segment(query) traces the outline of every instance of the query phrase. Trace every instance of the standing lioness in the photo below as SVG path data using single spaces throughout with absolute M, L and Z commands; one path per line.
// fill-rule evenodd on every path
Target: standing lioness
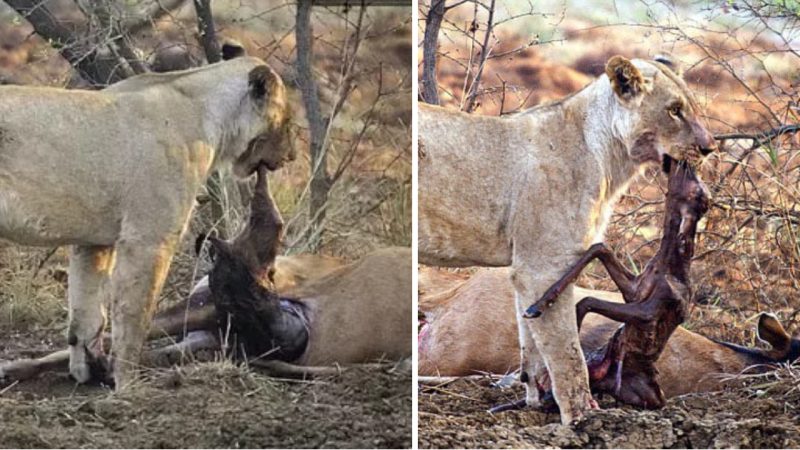
M 284 86 L 278 75 L 260 59 L 243 57 L 195 69 L 165 74 L 147 74 L 131 78 L 102 91 L 94 92 L 35 87 L 0 87 L 0 238 L 27 245 L 50 246 L 71 245 L 68 292 L 70 372 L 80 383 L 90 379 L 89 362 L 102 351 L 100 337 L 105 321 L 102 301 L 110 295 L 115 383 L 119 387 L 130 381 L 160 292 L 176 246 L 187 225 L 198 189 L 212 170 L 224 164 L 232 164 L 236 176 L 248 176 L 262 163 L 275 170 L 294 157 L 289 130 L 289 110 Z
M 421 104 L 419 120 L 419 262 L 447 266 L 513 266 L 511 278 L 515 289 L 522 358 L 521 381 L 526 385 L 528 405 L 539 405 L 538 379 L 548 370 L 564 424 L 580 417 L 585 409 L 594 405 L 588 386 L 588 378 L 578 338 L 572 290 L 568 288 L 556 304 L 539 320 L 528 323 L 519 314 L 553 284 L 590 244 L 601 241 L 614 202 L 644 165 L 659 162 L 665 153 L 682 160 L 688 148 L 699 147 L 705 152 L 714 147 L 713 138 L 698 120 L 699 109 L 685 83 L 667 65 L 669 61 L 628 60 L 617 55 L 608 61 L 605 75 L 570 97 L 505 118 L 474 116 Z

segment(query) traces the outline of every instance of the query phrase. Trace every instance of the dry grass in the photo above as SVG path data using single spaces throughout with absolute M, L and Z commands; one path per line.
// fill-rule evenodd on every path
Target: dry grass
M 358 448 L 410 448 L 410 375 L 408 371 L 356 370 L 318 380 L 289 382 L 273 379 L 240 365 L 223 360 L 149 372 L 137 383 L 116 391 L 87 386 L 78 387 L 61 377 L 52 376 L 17 385 L 0 395 L 0 433 L 3 437 L 2 446 L 22 448 L 32 447 L 113 448 L 270 448 L 274 447 L 295 448 L 325 447 Z
M 53 250 L 10 247 L 0 248 L 0 313 L 0 330 L 24 329 L 36 325 L 49 326 L 64 321 L 66 317 L 66 277 L 63 250 L 48 261 L 44 261 Z

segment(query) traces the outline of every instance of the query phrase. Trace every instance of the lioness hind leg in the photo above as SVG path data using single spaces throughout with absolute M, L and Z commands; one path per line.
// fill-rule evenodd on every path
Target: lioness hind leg
M 525 319 L 522 315 L 525 311 L 526 305 L 517 293 L 515 296 L 515 306 L 516 316 L 520 346 L 520 361 L 521 365 L 520 376 L 520 382 L 526 387 L 526 395 L 525 399 L 514 401 L 510 403 L 496 405 L 489 410 L 490 413 L 496 413 L 528 407 L 533 407 L 537 408 L 541 406 L 541 399 L 539 385 L 541 381 L 540 374 L 546 374 L 542 361 Z
M 117 388 L 121 388 L 132 381 L 135 377 L 143 344 L 146 338 L 157 300 L 163 286 L 172 258 L 177 238 L 164 241 L 159 244 L 147 244 L 139 242 L 121 241 L 116 245 L 117 257 L 116 266 L 111 280 L 112 290 L 112 351 L 114 379 Z
M 103 355 L 102 331 L 105 325 L 104 303 L 105 293 L 113 263 L 114 252 L 112 247 L 94 247 L 76 246 L 71 249 L 70 257 L 68 294 L 69 306 L 69 320 L 68 339 L 70 360 L 69 367 L 70 373 L 77 382 L 84 383 L 90 379 L 90 361 Z
M 588 373 L 578 337 L 575 303 L 572 300 L 573 288 L 570 284 L 558 299 L 543 314 L 541 318 L 532 320 L 520 319 L 525 321 L 548 373 L 553 395 L 560 409 L 562 423 L 567 424 L 582 417 L 586 409 L 597 407 L 589 391 Z M 550 272 L 540 269 L 535 270 L 524 266 L 514 270 L 512 278 L 518 300 L 518 315 L 524 312 L 524 308 L 529 304 L 559 277 L 559 271 Z M 541 374 L 535 374 L 536 379 L 545 379 Z
M 527 305 L 523 303 L 526 299 L 521 299 L 519 295 L 515 294 L 516 317 L 517 321 L 520 346 L 520 359 L 521 365 L 520 378 L 520 382 L 524 384 L 526 388 L 526 402 L 527 406 L 536 407 L 540 407 L 540 397 L 539 380 L 537 379 L 545 370 L 541 357 L 529 329 L 527 325 L 527 320 L 522 317 Z

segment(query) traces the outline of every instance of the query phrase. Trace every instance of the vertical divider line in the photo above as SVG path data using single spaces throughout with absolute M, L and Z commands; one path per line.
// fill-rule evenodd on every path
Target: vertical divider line
M 419 305 L 418 300 L 418 191 L 419 182 L 418 177 L 419 172 L 418 167 L 418 129 L 419 65 L 417 59 L 419 53 L 418 49 L 419 37 L 419 0 L 411 1 L 412 17 L 412 85 L 412 147 L 411 151 L 412 163 L 412 240 L 411 244 L 412 252 L 412 322 L 413 326 L 412 371 L 412 448 L 418 449 L 418 440 L 419 418 L 418 410 L 419 402 L 418 375 L 419 357 L 418 350 L 417 313 Z

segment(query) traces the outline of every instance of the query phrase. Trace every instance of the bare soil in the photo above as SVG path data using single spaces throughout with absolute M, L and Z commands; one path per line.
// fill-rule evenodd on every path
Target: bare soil
M 760 376 L 756 387 L 751 381 L 743 387 L 717 393 L 695 394 L 670 399 L 664 409 L 653 411 L 641 410 L 615 404 L 611 399 L 600 400 L 601 409 L 590 412 L 585 419 L 573 426 L 561 426 L 558 415 L 534 410 L 514 411 L 492 415 L 487 412 L 488 407 L 520 398 L 525 394 L 522 387 L 503 389 L 491 386 L 490 380 L 460 380 L 445 385 L 420 387 L 419 412 L 419 448 L 426 448 L 647 448 L 794 448 L 800 446 L 800 389 L 794 372 L 784 370 L 773 375 Z
M 44 374 L 37 379 L 13 385 L 0 386 L 0 448 L 256 448 L 273 447 L 296 448 L 409 448 L 411 444 L 411 373 L 408 365 L 399 365 L 390 370 L 349 370 L 336 377 L 311 380 L 277 380 L 228 361 L 196 363 L 170 369 L 147 372 L 139 383 L 116 393 L 104 386 L 78 386 L 66 374 L 52 373 Z M 0 360 L 30 356 L 32 347 L 42 351 L 47 343 L 60 338 L 39 333 L 13 335 L 14 342 L 0 348 Z

